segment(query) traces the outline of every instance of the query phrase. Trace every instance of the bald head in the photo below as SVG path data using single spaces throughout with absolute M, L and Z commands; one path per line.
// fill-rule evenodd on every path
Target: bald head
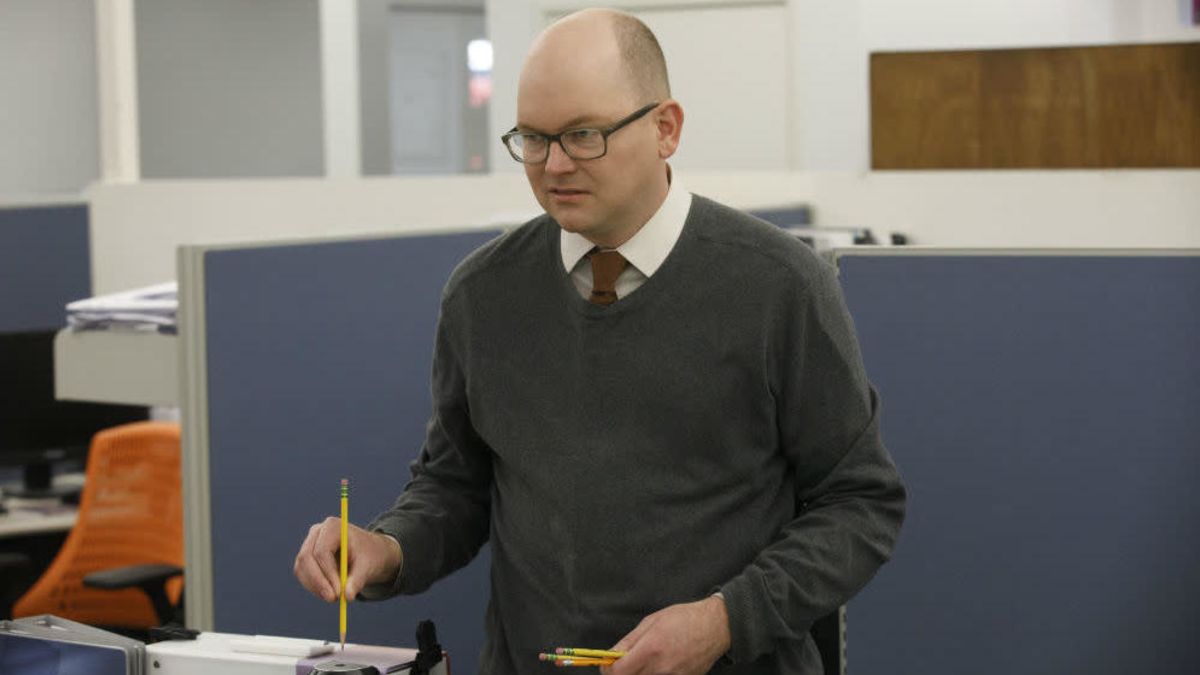
M 551 62 L 560 66 L 576 61 L 586 61 L 589 69 L 576 72 L 597 74 L 599 66 L 603 66 L 629 96 L 631 105 L 670 99 L 669 80 L 664 56 L 656 37 L 644 23 L 628 13 L 607 9 L 586 9 L 561 18 L 550 26 L 537 38 L 528 55 L 522 73 L 523 81 L 536 70 L 543 69 Z
M 644 24 L 630 15 L 610 10 L 586 10 L 569 15 L 551 25 L 533 42 L 523 66 L 518 87 L 516 135 L 506 135 L 509 150 L 522 164 L 538 202 L 564 231 L 578 233 L 595 244 L 615 248 L 629 239 L 660 208 L 669 190 L 669 160 L 678 146 L 683 120 L 682 106 L 670 97 L 665 62 L 657 40 Z M 524 161 L 521 147 L 514 151 L 512 139 L 527 139 L 539 149 L 533 161 Z
M 610 11 L 612 19 L 612 29 L 615 35 L 623 66 L 632 85 L 644 101 L 662 101 L 670 98 L 668 74 L 665 59 L 659 43 L 653 33 L 642 21 L 627 13 Z

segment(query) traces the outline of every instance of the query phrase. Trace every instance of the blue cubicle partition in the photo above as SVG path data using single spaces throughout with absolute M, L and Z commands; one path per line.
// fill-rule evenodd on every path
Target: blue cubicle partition
M 882 393 L 884 436 L 911 489 L 910 512 L 893 560 L 848 608 L 848 662 L 854 675 L 1192 672 L 1195 628 L 1200 621 L 1200 397 L 1200 255 L 1037 255 L 879 254 L 856 251 L 838 262 L 870 375 Z M 309 524 L 337 512 L 337 479 L 352 480 L 351 517 L 360 524 L 387 505 L 404 483 L 427 422 L 429 366 L 439 290 L 454 264 L 495 232 L 209 251 L 205 256 L 214 629 L 316 637 L 335 635 L 336 609 L 305 594 L 291 576 L 292 557 Z M 488 583 L 486 550 L 483 557 L 419 597 L 352 606 L 349 638 L 367 643 L 410 644 L 417 619 L 434 618 L 460 672 L 474 672 Z
M 882 394 L 884 437 L 910 488 L 909 516 L 893 559 L 848 609 L 848 662 L 854 675 L 1034 675 L 1196 672 L 1200 623 L 1200 253 L 1056 255 L 850 254 L 839 258 L 840 278 L 859 334 L 868 372 Z
M 804 204 L 795 204 L 795 205 L 755 209 L 748 211 L 753 215 L 775 225 L 786 228 L 802 226 L 809 226 L 813 224 L 812 208 Z
M 337 639 L 337 610 L 304 592 L 292 575 L 293 558 L 311 523 L 339 513 L 339 479 L 349 478 L 351 521 L 361 525 L 389 505 L 407 483 L 409 463 L 418 455 L 431 409 L 429 386 L 433 339 L 441 289 L 456 263 L 498 231 L 431 236 L 414 236 L 209 251 L 204 254 L 211 526 L 213 629 L 220 631 Z M 487 548 L 480 557 L 421 596 L 374 603 L 353 603 L 349 615 L 349 639 L 356 643 L 414 646 L 417 621 L 433 618 L 459 672 L 474 672 L 482 642 L 484 609 L 488 591 Z
M 0 208 L 0 332 L 26 332 L 58 329 L 64 325 L 65 306 L 68 302 L 88 297 L 91 289 L 88 208 L 84 203 Z

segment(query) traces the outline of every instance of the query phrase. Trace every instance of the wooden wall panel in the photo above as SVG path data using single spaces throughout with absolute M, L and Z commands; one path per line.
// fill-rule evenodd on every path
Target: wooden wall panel
M 871 108 L 872 166 L 876 169 L 965 168 L 1079 168 L 1200 167 L 1200 42 L 1149 45 L 938 52 L 875 53 L 871 55 Z
M 914 53 L 891 54 L 888 59 L 872 55 L 871 63 L 872 159 L 876 169 L 881 158 L 891 169 L 902 162 L 909 168 L 934 168 L 947 166 L 978 165 L 981 151 L 980 116 L 978 112 L 981 72 L 978 53 L 961 52 L 940 54 Z

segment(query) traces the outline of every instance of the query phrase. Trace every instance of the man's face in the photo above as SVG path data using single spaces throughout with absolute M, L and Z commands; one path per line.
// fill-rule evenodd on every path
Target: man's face
M 565 230 L 581 234 L 592 241 L 610 246 L 621 243 L 651 216 L 662 197 L 651 190 L 656 172 L 666 172 L 659 154 L 654 110 L 607 137 L 607 153 L 598 159 L 578 160 L 568 157 L 559 143 L 551 143 L 548 160 L 540 164 L 525 164 L 525 172 L 538 202 Z M 577 128 L 607 128 L 651 101 L 638 101 L 616 65 L 601 58 L 584 56 L 564 59 L 543 59 L 529 63 L 523 73 L 518 94 L 518 129 L 551 135 Z

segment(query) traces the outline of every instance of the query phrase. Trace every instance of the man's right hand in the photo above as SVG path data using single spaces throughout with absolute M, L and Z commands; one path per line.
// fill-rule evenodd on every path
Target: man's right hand
M 328 517 L 324 521 L 312 525 L 295 559 L 294 574 L 305 589 L 328 602 L 338 601 L 340 584 L 339 559 L 341 520 L 335 517 Z M 392 537 L 350 525 L 348 533 L 348 547 L 349 551 L 346 596 L 348 601 L 353 600 L 365 585 L 392 582 L 399 573 L 404 559 L 399 543 Z

